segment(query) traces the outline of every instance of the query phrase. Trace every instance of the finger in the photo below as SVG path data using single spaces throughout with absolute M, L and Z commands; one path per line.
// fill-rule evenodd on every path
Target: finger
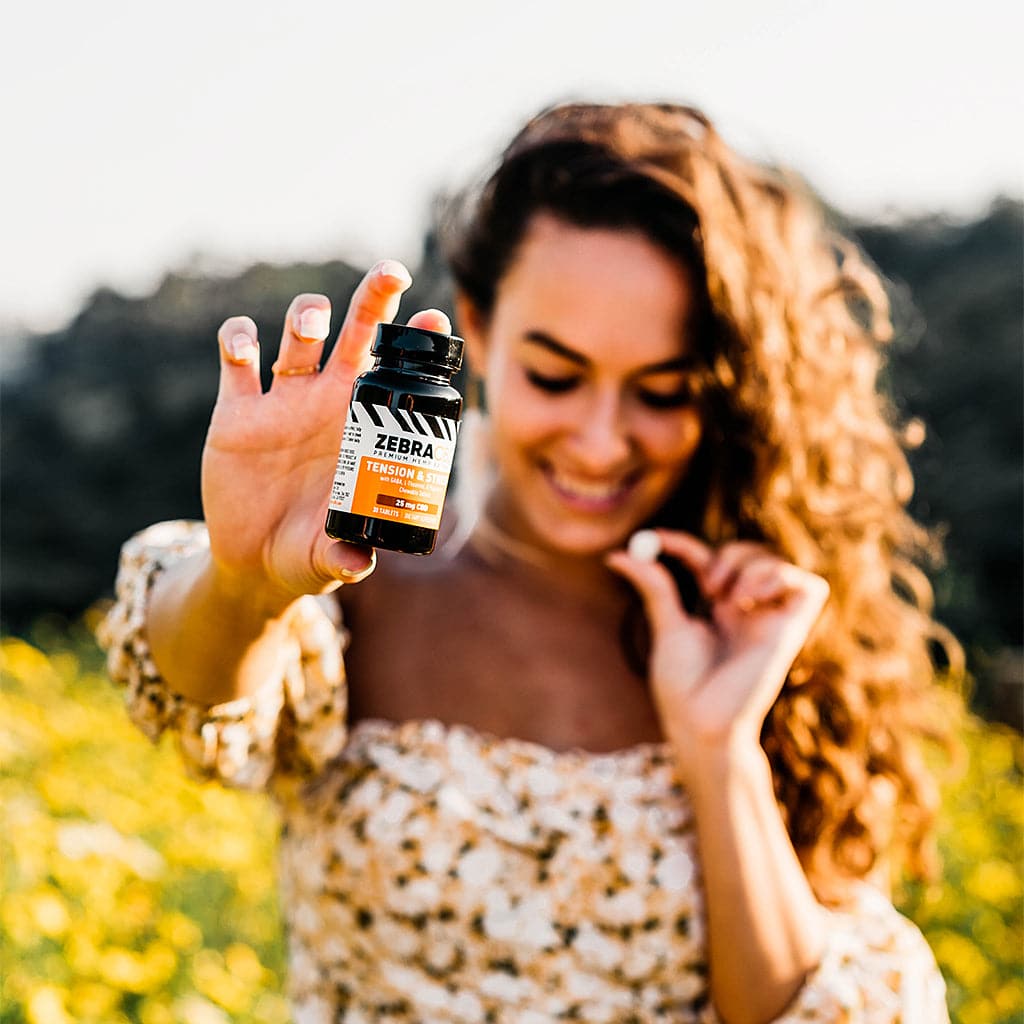
M 721 596 L 732 588 L 743 565 L 752 558 L 764 556 L 767 550 L 764 545 L 752 542 L 733 542 L 720 549 L 717 553 L 714 565 L 709 569 L 705 582 L 707 598 L 711 599 Z
M 451 335 L 452 327 L 449 317 L 442 311 L 435 309 L 429 309 L 415 314 L 408 321 L 407 325 Z
M 218 331 L 218 339 L 220 354 L 220 372 L 218 398 L 231 398 L 262 394 L 260 376 L 260 354 L 256 322 L 246 316 L 236 316 L 225 320 Z
M 324 342 L 330 330 L 331 304 L 325 295 L 307 293 L 296 296 L 290 304 L 285 320 L 277 359 L 274 364 L 275 375 L 272 387 L 284 382 L 290 385 L 308 379 L 319 366 Z
M 784 607 L 788 624 L 778 638 L 776 655 L 787 670 L 806 643 L 811 631 L 820 617 L 827 602 L 830 590 L 828 583 L 821 577 L 786 563 L 780 571 L 787 585 Z
M 411 285 L 411 276 L 402 264 L 392 259 L 380 262 L 365 275 L 353 295 L 337 341 L 325 367 L 325 372 L 353 376 L 363 370 L 379 323 L 392 321 L 397 313 L 402 293 Z
M 818 617 L 829 596 L 830 588 L 825 579 L 786 562 L 765 560 L 765 564 L 760 563 L 743 572 L 730 596 L 743 611 L 751 611 L 754 607 L 784 602 L 797 619 L 806 619 L 809 626 Z
M 789 563 L 784 563 L 780 573 L 787 590 L 797 592 L 800 596 L 800 602 L 812 621 L 818 617 L 828 600 L 831 589 L 827 580 L 817 574 L 800 568 Z
M 614 552 L 606 556 L 606 564 L 629 581 L 637 590 L 644 604 L 649 623 L 656 632 L 665 632 L 676 627 L 688 618 L 682 606 L 676 585 L 671 575 L 665 567 L 655 562 L 640 561 L 623 552 Z
M 715 551 L 712 547 L 691 534 L 680 531 L 658 530 L 657 535 L 661 545 L 662 552 L 678 559 L 694 574 L 701 589 L 705 588 L 705 579 L 715 560 Z
M 785 571 L 786 563 L 776 558 L 765 557 L 753 559 L 743 565 L 737 575 L 736 581 L 730 592 L 730 597 L 741 607 L 751 607 L 758 603 L 767 603 L 784 595 L 790 588 Z
M 356 583 L 370 575 L 375 569 L 377 562 L 376 552 L 373 548 L 368 549 L 340 541 L 336 541 L 325 548 L 322 555 L 322 564 L 316 568 L 327 576 L 343 583 Z

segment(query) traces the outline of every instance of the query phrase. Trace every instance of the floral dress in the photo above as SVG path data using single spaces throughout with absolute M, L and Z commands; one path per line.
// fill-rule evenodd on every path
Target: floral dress
M 289 989 L 296 1024 L 434 1022 L 545 1024 L 556 1021 L 709 1024 L 718 1020 L 709 998 L 705 919 L 697 844 L 689 798 L 676 780 L 667 744 L 645 744 L 610 754 L 558 752 L 528 741 L 497 738 L 465 726 L 426 721 L 366 720 L 347 728 L 343 662 L 344 632 L 317 598 L 302 598 L 293 629 L 294 647 L 287 669 L 251 697 L 207 708 L 169 691 L 150 657 L 144 631 L 147 595 L 159 571 L 208 544 L 203 524 L 176 521 L 151 527 L 124 545 L 115 604 L 100 630 L 113 678 L 124 685 L 131 718 L 154 740 L 167 729 L 176 733 L 186 765 L 194 775 L 246 788 L 268 788 L 281 813 L 280 883 L 289 939 Z M 921 934 L 877 891 L 864 884 L 843 911 L 828 911 L 828 937 L 823 957 L 776 1024 L 943 1024 L 948 1021 L 942 979 Z

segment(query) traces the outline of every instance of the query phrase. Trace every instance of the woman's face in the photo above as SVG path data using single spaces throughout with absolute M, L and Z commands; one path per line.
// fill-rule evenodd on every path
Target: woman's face
M 498 476 L 496 507 L 506 528 L 543 547 L 565 554 L 592 555 L 617 547 L 664 504 L 683 477 L 701 439 L 701 420 L 688 392 L 688 344 L 696 301 L 687 271 L 639 232 L 575 227 L 548 214 L 534 215 L 512 264 L 500 284 L 489 321 L 474 326 L 472 315 L 462 317 L 472 359 L 485 378 Z

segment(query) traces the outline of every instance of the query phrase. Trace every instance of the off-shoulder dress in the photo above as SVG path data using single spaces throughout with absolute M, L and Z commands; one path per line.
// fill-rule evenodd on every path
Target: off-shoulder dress
M 147 598 L 157 573 L 208 544 L 203 524 L 180 521 L 151 526 L 124 545 L 115 601 L 100 631 L 112 677 L 124 687 L 131 717 L 152 740 L 174 731 L 190 773 L 234 786 L 270 790 L 281 814 L 280 888 L 289 941 L 289 991 L 296 1024 L 434 1022 L 545 1024 L 556 1021 L 709 1024 L 718 1020 L 709 999 L 704 912 L 698 851 L 688 795 L 677 782 L 668 745 L 648 743 L 609 754 L 563 751 L 434 721 L 365 720 L 348 727 L 343 663 L 345 632 L 316 598 L 303 598 L 294 625 L 294 653 L 286 670 L 251 697 L 207 708 L 170 692 L 150 657 L 144 629 Z M 828 910 L 828 938 L 823 958 L 776 1024 L 943 1024 L 948 1021 L 942 977 L 922 936 L 881 893 L 864 884 L 842 911 Z

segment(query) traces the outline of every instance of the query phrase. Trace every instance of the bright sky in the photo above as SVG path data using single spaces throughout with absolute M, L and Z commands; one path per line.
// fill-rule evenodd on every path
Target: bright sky
M 243 266 L 252 260 L 397 257 L 414 263 L 431 193 L 478 170 L 528 114 L 557 98 L 663 98 L 694 102 L 714 117 L 725 137 L 750 155 L 782 161 L 803 172 L 836 206 L 867 216 L 940 209 L 959 215 L 978 213 L 995 193 L 1022 194 L 1024 104 L 1019 55 L 1024 7 L 1006 0 L 701 0 L 521 0 L 489 4 L 480 0 L 296 0 L 183 0 L 161 5 L 128 0 L 39 1 L 9 6 L 0 35 L 0 115 L 5 140 L 0 193 L 0 333 L 59 327 L 99 283 L 138 295 L 154 286 L 164 272 L 196 261 L 217 270 Z

